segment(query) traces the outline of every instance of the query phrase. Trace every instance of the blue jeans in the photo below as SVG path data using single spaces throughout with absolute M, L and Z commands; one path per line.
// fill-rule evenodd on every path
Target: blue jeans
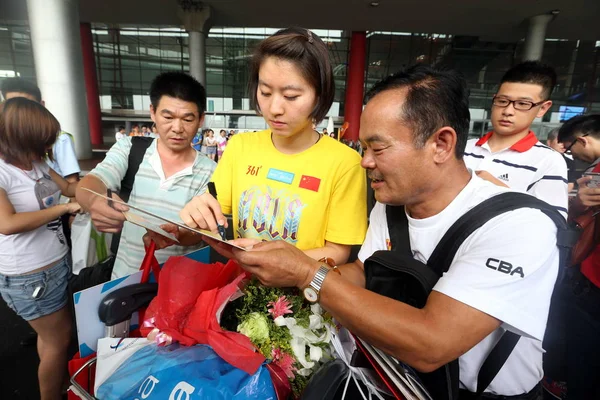
M 59 263 L 52 267 L 42 271 L 26 275 L 10 276 L 0 274 L 0 293 L 8 306 L 22 318 L 27 321 L 31 321 L 58 311 L 67 305 L 68 296 L 67 287 L 68 279 L 71 273 L 70 254 L 67 254 Z
M 568 398 L 573 400 L 600 399 L 600 346 L 599 342 L 600 336 L 600 289 L 580 274 L 574 279 L 571 296 L 567 305 L 567 386 Z

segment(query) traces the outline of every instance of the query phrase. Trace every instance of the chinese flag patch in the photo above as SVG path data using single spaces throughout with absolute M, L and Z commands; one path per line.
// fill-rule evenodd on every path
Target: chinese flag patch
M 321 180 L 321 179 L 314 177 L 310 176 L 302 175 L 299 185 L 300 188 L 302 188 L 313 191 L 318 192 Z

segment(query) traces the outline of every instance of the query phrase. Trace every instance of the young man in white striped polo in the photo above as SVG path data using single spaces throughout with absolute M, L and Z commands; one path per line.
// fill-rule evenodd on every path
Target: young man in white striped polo
M 474 170 L 480 177 L 499 185 L 506 186 L 519 191 L 527 192 L 557 208 L 566 217 L 568 200 L 567 177 L 567 167 L 562 155 L 540 142 L 530 128 L 535 118 L 542 118 L 552 106 L 550 95 L 556 82 L 556 74 L 553 68 L 535 61 L 527 61 L 513 67 L 502 78 L 498 92 L 494 95 L 491 111 L 491 119 L 493 130 L 480 139 L 469 140 L 466 147 L 464 159 L 468 168 Z

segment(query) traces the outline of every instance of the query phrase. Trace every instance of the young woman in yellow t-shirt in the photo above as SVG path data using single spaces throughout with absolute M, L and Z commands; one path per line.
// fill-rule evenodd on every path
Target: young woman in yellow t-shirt
M 334 75 L 327 48 L 323 41 L 311 31 L 300 28 L 287 28 L 262 41 L 255 51 L 251 62 L 249 89 L 251 105 L 265 120 L 270 129 L 259 132 L 239 134 L 231 139 L 213 177 L 217 192 L 218 201 L 208 193 L 195 197 L 180 213 L 182 220 L 190 226 L 217 231 L 217 224 L 227 224 L 223 213 L 232 214 L 234 236 L 261 240 L 284 240 L 293 244 L 315 259 L 330 257 L 338 264 L 346 263 L 352 245 L 362 244 L 367 227 L 366 202 L 366 176 L 360 165 L 360 156 L 354 151 L 327 136 L 320 134 L 313 128 L 324 119 L 332 104 L 335 96 Z

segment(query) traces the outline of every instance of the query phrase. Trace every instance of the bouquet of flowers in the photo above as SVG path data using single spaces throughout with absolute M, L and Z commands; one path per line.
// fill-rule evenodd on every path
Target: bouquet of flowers
M 257 280 L 250 280 L 243 290 L 243 296 L 229 303 L 225 308 L 221 316 L 221 326 L 228 330 L 238 332 L 248 337 L 262 355 L 284 371 L 291 386 L 294 396 L 299 397 L 312 374 L 326 361 L 332 358 L 331 342 L 333 325 L 331 317 L 324 313 L 318 304 L 310 305 L 296 289 L 269 288 L 261 285 Z

